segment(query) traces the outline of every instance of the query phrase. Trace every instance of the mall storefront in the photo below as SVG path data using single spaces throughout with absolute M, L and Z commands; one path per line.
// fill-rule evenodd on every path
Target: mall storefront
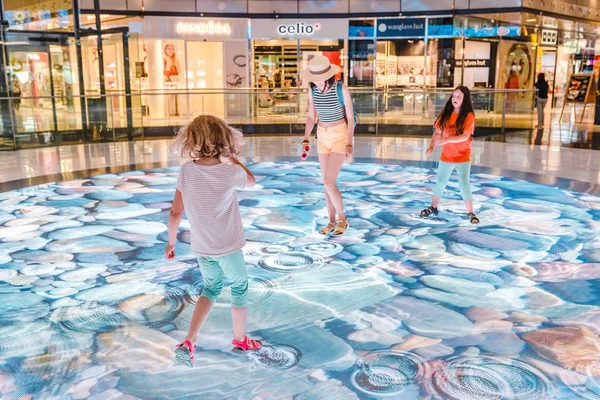
M 483 16 L 451 16 L 355 19 L 318 18 L 304 19 L 273 19 L 170 17 L 119 17 L 103 16 L 102 57 L 98 48 L 98 35 L 87 29 L 81 39 L 81 60 L 77 57 L 74 37 L 69 32 L 34 34 L 9 31 L 15 38 L 7 50 L 10 77 L 19 83 L 23 99 L 15 113 L 16 132 L 79 130 L 84 112 L 90 125 L 105 119 L 108 130 L 142 129 L 147 134 L 163 135 L 199 113 L 212 113 L 242 124 L 269 124 L 277 118 L 295 122 L 304 115 L 306 104 L 305 86 L 301 72 L 313 56 L 323 55 L 342 67 L 339 78 L 352 89 L 357 111 L 367 116 L 392 110 L 400 117 L 419 114 L 432 108 L 434 113 L 447 94 L 433 100 L 422 90 L 439 91 L 463 84 L 471 88 L 532 89 L 536 74 L 544 71 L 550 80 L 554 106 L 561 106 L 570 73 L 590 72 L 594 64 L 596 32 L 575 32 L 549 18 L 542 19 L 501 22 Z M 481 95 L 475 100 L 478 110 L 499 110 L 498 98 Z M 531 108 L 531 101 L 511 94 L 506 109 Z M 81 81 L 85 90 L 83 103 L 78 96 Z M 103 97 L 106 103 L 104 109 L 95 106 Z
M 307 87 L 309 83 L 304 81 L 302 73 L 312 58 L 319 55 L 324 55 L 334 64 L 341 66 L 342 70 L 336 77 L 346 81 L 345 54 L 347 43 L 348 19 L 334 19 L 320 20 L 316 19 L 290 20 L 281 19 L 267 20 L 251 20 L 252 78 L 252 87 L 259 89 L 254 106 L 255 116 L 287 116 L 291 117 L 304 114 L 306 103 L 306 97 L 301 95 L 299 88 Z
M 228 117 L 248 114 L 248 104 L 240 104 L 237 98 L 231 99 L 224 93 L 224 89 L 235 89 L 249 86 L 248 64 L 248 25 L 246 19 L 217 19 L 145 17 L 129 20 L 127 25 L 129 33 L 127 55 L 124 51 L 124 45 L 118 36 L 103 39 L 104 69 L 107 95 L 126 93 L 125 57 L 129 59 L 129 74 L 134 120 L 149 126 L 165 126 L 181 124 L 191 115 L 207 113 Z M 92 37 L 84 47 L 84 72 L 86 89 L 97 92 L 100 83 L 96 41 Z M 113 96 L 112 109 L 121 121 L 125 114 L 124 96 Z M 209 97 L 200 93 L 208 90 L 214 92 Z

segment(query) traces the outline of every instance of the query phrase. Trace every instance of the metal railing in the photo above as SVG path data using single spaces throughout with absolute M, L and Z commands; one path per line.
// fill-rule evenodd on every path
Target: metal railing
M 307 90 L 298 88 L 284 89 L 223 89 L 148 91 L 130 93 L 112 92 L 106 95 L 92 94 L 84 96 L 49 96 L 0 98 L 0 149 L 14 149 L 33 146 L 44 146 L 64 143 L 129 140 L 160 136 L 172 136 L 177 128 L 198 114 L 213 114 L 248 133 L 290 134 L 303 132 L 307 108 Z M 431 126 L 450 95 L 453 89 L 351 89 L 354 107 L 360 118 L 357 134 L 389 134 L 422 135 L 431 133 Z M 471 92 L 476 113 L 478 132 L 504 133 L 508 130 L 531 130 L 535 124 L 535 90 L 502 90 L 476 89 Z

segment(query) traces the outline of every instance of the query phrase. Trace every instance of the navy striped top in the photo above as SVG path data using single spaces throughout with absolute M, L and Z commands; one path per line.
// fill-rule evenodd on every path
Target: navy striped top
M 336 81 L 333 86 L 323 93 L 317 87 L 312 91 L 314 103 L 314 106 L 318 114 L 318 117 L 320 121 L 325 123 L 336 122 L 345 118 L 344 107 L 342 106 L 337 94 L 337 85 L 341 84 L 341 81 Z

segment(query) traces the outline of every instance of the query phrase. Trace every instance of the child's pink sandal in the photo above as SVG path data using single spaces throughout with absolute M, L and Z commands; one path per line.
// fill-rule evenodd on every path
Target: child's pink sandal
M 194 357 L 194 353 L 196 349 L 196 345 L 192 345 L 192 344 L 189 340 L 185 340 L 185 341 L 177 345 L 175 350 L 176 360 L 178 363 L 184 365 L 188 367 L 193 367 Z
M 262 345 L 261 341 L 249 339 L 246 335 L 243 341 L 234 340 L 232 341 L 232 345 L 236 348 L 243 351 L 251 351 L 261 349 Z

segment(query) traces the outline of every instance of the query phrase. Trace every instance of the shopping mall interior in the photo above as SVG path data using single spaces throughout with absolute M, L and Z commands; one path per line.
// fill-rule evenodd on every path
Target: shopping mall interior
M 585 0 L 421 0 L 1 0 L 0 118 L 0 399 L 354 399 L 493 400 L 600 399 L 600 152 L 600 2 Z M 230 305 L 237 295 L 229 276 L 197 338 L 193 366 L 182 363 L 175 347 L 184 340 L 210 281 L 200 267 L 192 231 L 198 223 L 184 217 L 174 237 L 168 228 L 181 188 L 180 168 L 186 161 L 169 150 L 173 139 L 190 120 L 205 114 L 217 116 L 243 134 L 238 158 L 256 178 L 256 186 L 238 190 L 236 204 L 247 240 L 243 251 L 248 279 L 247 335 L 262 342 L 261 349 L 242 351 L 231 344 L 234 327 Z M 331 73 L 348 91 L 357 120 L 353 149 L 336 177 L 349 227 L 339 236 L 318 233 L 328 223 L 329 185 L 323 176 L 322 142 L 312 132 L 305 161 L 302 137 L 312 109 L 310 82 L 304 72 L 319 55 L 340 69 Z M 435 121 L 458 85 L 471 90 L 475 125 L 470 151 L 470 184 L 477 224 L 466 213 L 460 176 L 451 176 L 436 214 L 422 217 L 436 189 L 445 144 L 428 151 Z M 541 93 L 535 85 L 543 72 L 549 91 L 541 121 L 538 114 Z M 176 236 L 173 258 L 164 257 L 166 245 Z M 197 193 L 215 190 L 206 184 Z

